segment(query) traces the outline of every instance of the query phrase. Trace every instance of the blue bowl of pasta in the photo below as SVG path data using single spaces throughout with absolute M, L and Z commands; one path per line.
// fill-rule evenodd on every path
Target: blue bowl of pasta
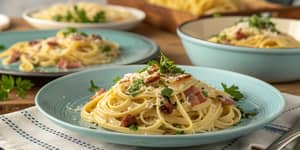
M 202 19 L 189 21 L 178 27 L 177 32 L 180 38 L 190 59 L 194 65 L 204 66 L 218 68 L 246 74 L 271 82 L 282 82 L 296 80 L 300 79 L 300 70 L 296 69 L 300 64 L 299 58 L 300 56 L 299 28 L 300 22 L 295 20 L 264 17 L 256 15 L 246 18 L 229 16 L 225 17 L 206 18 Z
M 183 66 L 174 66 L 168 59 L 164 59 L 162 64 L 152 63 L 148 66 L 142 65 L 118 66 L 79 72 L 54 80 L 43 87 L 38 93 L 35 99 L 36 105 L 41 112 L 52 121 L 65 128 L 83 135 L 111 143 L 147 147 L 183 147 L 214 143 L 240 137 L 263 127 L 279 116 L 284 107 L 284 100 L 279 91 L 263 81 L 241 74 L 222 70 L 201 67 Z

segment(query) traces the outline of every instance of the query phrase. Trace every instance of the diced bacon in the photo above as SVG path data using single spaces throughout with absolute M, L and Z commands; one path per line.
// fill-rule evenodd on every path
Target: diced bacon
M 228 98 L 221 95 L 218 95 L 217 97 L 221 102 L 222 104 L 227 105 L 233 105 L 234 104 L 234 100 L 232 98 Z
M 126 115 L 121 119 L 121 123 L 120 126 L 123 127 L 128 127 L 133 124 L 137 124 L 137 121 L 135 117 L 129 114 L 127 115 Z
M 75 41 L 82 40 L 82 36 L 78 35 L 73 35 L 72 38 L 72 40 L 77 40 Z
M 154 82 L 160 79 L 160 74 L 161 73 L 157 72 L 155 73 L 152 75 L 151 75 L 144 79 L 144 83 L 147 84 L 153 82 Z
M 92 40 L 101 40 L 102 39 L 100 35 L 93 34 L 90 36 Z
M 173 110 L 173 105 L 169 102 L 163 102 L 165 103 L 160 106 L 160 111 L 162 111 L 162 112 L 167 114 L 171 114 Z
M 33 46 L 39 43 L 39 41 L 37 41 L 33 40 L 35 41 L 30 41 L 27 43 L 31 46 Z
M 243 39 L 248 37 L 248 35 L 242 32 L 242 31 L 241 27 L 236 33 L 236 39 L 239 40 Z
M 69 61 L 62 59 L 58 62 L 57 66 L 60 68 L 65 69 L 67 69 L 78 68 L 82 66 L 82 63 L 79 61 Z
M 21 53 L 15 50 L 14 49 L 11 53 L 8 63 L 13 63 L 19 60 L 21 56 Z
M 184 92 L 184 93 L 187 97 L 187 99 L 191 105 L 192 106 L 200 104 L 204 102 L 205 102 L 206 99 L 205 96 L 202 95 L 201 91 L 197 88 L 193 86 L 190 87 L 190 88 L 185 91 Z
M 52 47 L 55 47 L 60 45 L 55 41 L 48 41 L 47 44 Z
M 69 62 L 67 68 L 69 69 L 73 68 L 77 68 L 82 67 L 82 63 L 79 61 L 71 61 L 73 62 Z
M 177 75 L 179 76 L 175 77 L 175 81 L 179 81 L 184 80 L 192 77 L 191 76 L 190 74 L 180 74 L 182 75 Z
M 151 74 L 158 71 L 159 70 L 159 66 L 157 64 L 153 64 L 152 66 L 147 69 L 148 74 Z

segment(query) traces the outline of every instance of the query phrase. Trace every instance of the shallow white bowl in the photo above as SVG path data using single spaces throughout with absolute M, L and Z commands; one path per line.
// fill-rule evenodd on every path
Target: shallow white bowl
M 1 31 L 9 27 L 10 23 L 10 18 L 8 16 L 1 14 L 0 15 L 0 31 Z
M 34 18 L 30 15 L 34 12 L 41 10 L 42 9 L 31 9 L 27 10 L 23 13 L 23 17 L 28 23 L 36 28 L 41 29 L 55 29 L 68 27 L 81 28 L 99 28 L 112 29 L 127 30 L 133 28 L 145 18 L 145 13 L 141 10 L 129 7 L 120 6 L 114 5 L 105 5 L 119 10 L 122 10 L 130 12 L 134 17 L 134 19 L 121 21 L 117 22 L 101 23 L 80 23 L 60 22 L 55 21 L 40 19 Z

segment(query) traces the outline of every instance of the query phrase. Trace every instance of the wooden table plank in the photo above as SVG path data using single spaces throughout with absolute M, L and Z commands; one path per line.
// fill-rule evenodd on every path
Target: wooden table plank
M 173 60 L 178 64 L 191 65 L 191 63 L 187 56 L 179 39 L 176 34 L 160 30 L 148 24 L 143 23 L 131 31 L 143 35 L 155 41 L 160 47 L 163 53 L 169 57 Z M 15 96 L 15 93 L 10 93 L 10 100 L 0 102 L 0 114 L 11 112 L 28 107 L 34 105 L 34 97 L 41 86 L 39 85 L 27 93 L 26 99 L 21 99 Z M 293 82 L 276 84 L 272 84 L 277 88 L 282 92 L 285 92 L 297 95 L 300 95 L 300 81 L 295 81 Z M 33 29 L 30 25 L 27 24 L 24 20 L 17 18 L 12 18 L 12 25 L 9 31 L 17 31 Z M 41 80 L 40 78 L 34 80 Z

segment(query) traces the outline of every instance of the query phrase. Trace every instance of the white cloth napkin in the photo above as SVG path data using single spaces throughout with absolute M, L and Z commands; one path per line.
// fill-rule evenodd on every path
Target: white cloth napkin
M 78 134 L 60 127 L 50 121 L 39 112 L 35 106 L 27 109 L 20 111 L 0 116 L 0 146 L 6 150 L 42 150 L 40 149 L 57 150 L 69 149 L 76 150 L 88 149 L 105 150 L 149 150 L 152 148 L 146 148 L 127 146 L 107 143 L 87 137 Z M 225 142 L 207 145 L 205 146 L 200 146 L 184 148 L 176 148 L 179 150 L 199 150 L 197 149 L 206 150 L 250 150 L 254 147 L 263 148 L 267 147 L 271 143 L 279 137 L 290 128 L 294 121 L 300 117 L 300 97 L 287 94 L 283 94 L 285 98 L 286 102 L 285 110 L 278 119 L 262 129 L 261 129 L 246 136 L 230 140 Z

